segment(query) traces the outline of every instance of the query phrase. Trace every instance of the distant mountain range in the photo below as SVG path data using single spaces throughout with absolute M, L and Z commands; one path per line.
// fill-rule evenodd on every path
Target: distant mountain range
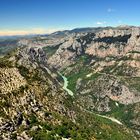
M 67 34 L 76 33 L 82 33 L 86 32 L 84 33 L 89 32 L 96 32 L 100 31 L 104 29 L 108 29 L 119 28 L 117 29 L 122 28 L 126 28 L 133 27 L 135 26 L 121 25 L 117 27 L 110 27 L 112 26 L 104 27 L 90 27 L 80 28 L 76 28 L 71 30 L 67 30 L 59 31 L 49 34 L 37 34 L 23 35 L 6 36 L 0 36 L 0 39 L 14 39 L 27 38 L 31 38 L 37 36 L 46 36 L 50 35 L 54 36 L 58 35 L 56 36 L 60 36 L 64 35 L 63 36 Z

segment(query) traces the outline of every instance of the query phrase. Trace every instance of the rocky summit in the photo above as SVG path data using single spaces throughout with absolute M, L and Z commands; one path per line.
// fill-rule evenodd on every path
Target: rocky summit
M 94 28 L 75 29 L 70 31 L 68 30 L 54 33 L 49 35 L 39 35 L 28 38 L 4 40 L 0 40 L 0 124 L 0 139 L 3 140 L 140 140 L 140 28 L 132 26 L 120 26 L 118 27 Z

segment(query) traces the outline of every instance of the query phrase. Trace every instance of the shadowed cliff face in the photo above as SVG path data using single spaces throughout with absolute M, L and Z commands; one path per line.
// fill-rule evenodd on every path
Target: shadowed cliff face
M 59 68 L 61 68 L 60 69 L 68 66 L 74 63 L 75 60 L 78 56 L 86 54 L 92 56 L 96 56 L 96 57 L 105 59 L 107 57 L 121 57 L 126 56 L 129 52 L 140 51 L 139 43 L 140 43 L 139 31 L 140 29 L 138 28 L 130 28 L 126 29 L 112 29 L 104 30 L 94 33 L 81 33 L 71 34 L 68 36 L 65 37 L 60 41 L 63 42 L 49 58 L 48 63 L 54 67 Z M 55 44 L 54 47 L 52 44 L 52 48 L 54 48 Z M 47 46 L 46 49 L 47 51 Z

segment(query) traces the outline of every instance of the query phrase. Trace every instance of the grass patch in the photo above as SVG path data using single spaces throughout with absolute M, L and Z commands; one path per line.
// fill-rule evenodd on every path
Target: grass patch
M 46 52 L 47 56 L 48 57 L 52 56 L 54 53 L 55 55 L 55 53 L 58 49 L 61 44 L 59 44 L 55 46 L 47 46 L 42 49 Z
M 13 67 L 13 63 L 4 57 L 2 58 L 0 58 L 0 68 L 12 68 Z
M 68 88 L 72 90 L 74 93 L 76 89 L 75 90 L 76 84 L 76 83 L 79 78 L 84 79 L 88 73 L 89 74 L 91 71 L 91 70 L 86 68 L 85 66 L 84 68 L 80 69 L 77 73 L 69 74 L 71 75 L 67 76 L 69 83 Z
M 129 77 L 125 77 L 123 80 L 128 83 L 130 88 L 135 89 L 140 92 L 140 77 L 130 77 L 132 78 Z

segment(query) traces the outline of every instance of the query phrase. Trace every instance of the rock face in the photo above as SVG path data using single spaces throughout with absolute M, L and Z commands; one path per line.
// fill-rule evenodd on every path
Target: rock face
M 104 76 L 100 76 L 96 81 L 89 80 L 86 84 L 85 81 L 86 80 L 80 80 L 80 84 L 79 81 L 76 85 L 76 89 L 78 101 L 79 103 L 79 100 L 81 105 L 85 105 L 86 103 L 86 107 L 91 110 L 96 110 L 100 112 L 108 112 L 112 110 L 110 104 L 110 102 L 111 100 L 121 104 L 127 105 L 132 104 L 139 103 L 140 101 L 140 97 L 139 92 L 130 90 L 127 85 L 126 85 L 120 80 L 116 77 L 107 75 L 102 75 Z M 78 78 L 77 82 L 79 80 Z
M 63 40 L 65 40 L 64 43 L 62 43 L 54 55 L 51 55 L 53 56 L 49 58 L 48 63 L 54 67 L 59 68 L 66 67 L 72 64 L 75 58 L 78 56 L 85 54 L 92 56 L 95 56 L 100 58 L 113 57 L 121 57 L 126 55 L 127 53 L 136 51 L 140 51 L 140 47 L 139 42 L 140 39 L 139 28 L 131 27 L 127 27 L 129 28 L 119 28 L 103 30 L 95 33 L 83 33 L 71 34 L 71 35 L 64 38 Z
M 137 93 L 130 91 L 128 87 L 122 84 L 120 80 L 113 77 L 108 76 L 104 76 L 98 79 L 96 84 L 101 87 L 100 89 L 104 90 L 99 92 L 101 93 L 97 93 L 98 95 L 96 96 L 100 96 L 102 98 L 106 96 L 110 97 L 109 98 L 122 104 L 133 104 L 139 102 L 140 102 L 140 98 L 139 93 Z M 104 81 L 106 82 L 103 82 Z
M 76 57 L 81 55 L 85 53 L 85 49 L 86 45 L 92 41 L 92 37 L 94 36 L 94 33 L 92 33 L 86 34 L 88 33 L 84 33 L 82 34 L 73 34 L 69 37 L 66 38 L 64 43 L 62 43 L 56 52 L 53 56 L 49 58 L 48 63 L 49 64 L 56 68 L 64 68 L 66 64 L 66 66 L 67 66 L 71 65 Z
M 11 59 L 13 56 L 8 57 L 10 58 L 4 57 L 0 62 L 0 92 L 0 139 L 29 139 L 32 137 L 29 133 L 31 131 L 36 131 L 36 129 L 42 130 L 39 122 L 43 123 L 48 121 L 52 124 L 58 124 L 57 118 L 51 115 L 51 112 L 55 112 L 59 114 L 67 114 L 70 118 L 74 119 L 74 113 L 69 113 L 73 111 L 67 111 L 67 107 L 64 106 L 63 101 L 66 98 L 67 94 L 63 91 L 61 86 L 57 79 L 51 76 L 45 68 L 48 67 L 45 65 L 46 56 L 42 49 L 26 47 L 28 48 L 20 49 L 16 52 L 15 60 Z M 7 62 L 8 64 L 13 61 L 12 65 L 8 66 L 9 65 L 3 65 L 3 62 Z
M 18 70 L 19 69 L 13 68 L 8 69 L 6 68 L 0 68 L 0 80 L 1 78 L 0 85 L 0 91 L 1 89 L 0 93 L 3 94 L 5 94 L 14 90 L 17 89 L 23 85 L 23 87 L 26 83 L 26 79 L 25 81 L 24 77 L 21 76 Z
M 19 50 L 18 59 L 18 63 L 19 65 L 23 65 L 27 67 L 31 67 L 36 68 L 38 65 L 37 61 L 38 62 L 40 63 L 38 64 L 46 63 L 46 59 L 47 59 L 46 55 L 42 49 L 37 47 L 28 47 L 24 49 L 20 51 Z

